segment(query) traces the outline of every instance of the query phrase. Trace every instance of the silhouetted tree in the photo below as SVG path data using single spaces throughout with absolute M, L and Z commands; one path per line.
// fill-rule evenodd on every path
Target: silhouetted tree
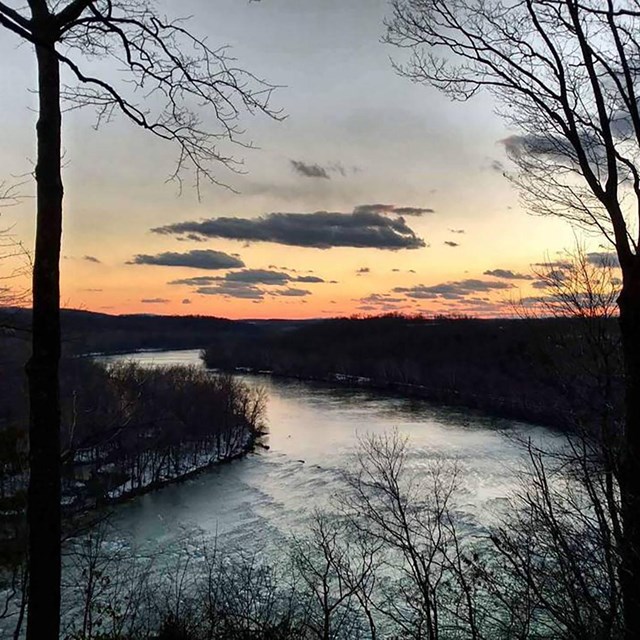
M 0 227 L 0 308 L 15 306 L 25 302 L 28 293 L 21 285 L 16 286 L 16 279 L 26 275 L 30 265 L 25 247 L 13 236 L 11 228 Z M 20 202 L 20 196 L 17 185 L 8 183 L 0 180 L 0 215 L 4 208 L 14 206 Z M 0 329 L 11 326 L 4 319 L 0 318 Z
M 506 149 L 519 170 L 511 177 L 532 211 L 546 215 L 556 215 L 601 233 L 615 248 L 623 274 L 618 302 L 625 371 L 625 423 L 621 465 L 622 516 L 625 540 L 622 585 L 627 639 L 640 638 L 640 474 L 636 471 L 640 458 L 640 257 L 637 252 L 640 217 L 640 105 L 637 94 L 640 71 L 637 64 L 639 49 L 640 8 L 635 0 L 526 0 L 514 3 L 498 0 L 394 0 L 392 14 L 388 21 L 388 41 L 410 51 L 410 60 L 397 68 L 410 79 L 437 87 L 454 99 L 467 100 L 484 88 L 496 97 L 503 117 L 520 132 L 504 140 Z
M 224 48 L 215 49 L 189 31 L 183 20 L 170 20 L 161 15 L 151 0 L 28 0 L 25 7 L 19 2 L 0 2 L 0 25 L 34 47 L 38 70 L 37 179 L 37 213 L 33 279 L 32 354 L 27 367 L 30 393 L 30 477 L 28 503 L 30 581 L 27 638 L 34 639 L 58 638 L 60 587 L 60 420 L 58 366 L 60 357 L 59 268 L 62 222 L 63 185 L 61 171 L 61 144 L 62 104 L 65 100 L 69 108 L 89 106 L 96 108 L 99 125 L 119 111 L 135 124 L 178 147 L 178 159 L 173 177 L 180 182 L 185 170 L 192 169 L 197 187 L 203 179 L 219 184 L 212 168 L 217 162 L 234 169 L 235 161 L 219 145 L 225 141 L 242 143 L 239 115 L 246 110 L 276 115 L 267 105 L 273 88 L 239 68 Z M 61 71 L 79 82 L 75 87 L 62 86 Z M 114 73 L 103 74 L 105 59 L 116 61 Z M 206 119 L 198 115 L 203 110 L 211 113 Z

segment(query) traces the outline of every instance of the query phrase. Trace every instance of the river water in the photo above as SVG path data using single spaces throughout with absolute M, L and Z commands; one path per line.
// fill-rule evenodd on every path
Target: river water
M 269 433 L 265 440 L 269 449 L 260 449 L 244 458 L 203 473 L 189 480 L 138 498 L 116 508 L 113 523 L 118 534 L 136 546 L 172 546 L 194 534 L 204 539 L 214 538 L 241 549 L 256 551 L 285 539 L 289 534 L 302 530 L 313 509 L 327 507 L 342 485 L 341 473 L 353 467 L 360 440 L 368 434 L 398 433 L 409 438 L 410 467 L 418 473 L 435 460 L 455 462 L 459 469 L 461 488 L 458 505 L 479 521 L 488 520 L 517 488 L 526 460 L 521 441 L 531 439 L 552 448 L 561 438 L 544 428 L 510 421 L 493 419 L 464 410 L 438 406 L 419 400 L 395 397 L 376 392 L 259 376 L 241 376 L 248 384 L 264 387 L 268 394 L 267 416 Z M 106 362 L 117 360 L 134 360 L 146 366 L 185 364 L 202 366 L 198 350 L 155 353 L 140 353 L 100 358 Z

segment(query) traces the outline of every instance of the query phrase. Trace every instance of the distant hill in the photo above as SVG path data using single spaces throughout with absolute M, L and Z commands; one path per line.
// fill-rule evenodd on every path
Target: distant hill
M 125 352 L 140 349 L 177 349 L 204 348 L 216 342 L 232 339 L 248 343 L 260 338 L 265 333 L 276 334 L 298 328 L 312 321 L 282 320 L 234 320 L 204 316 L 163 316 L 147 314 L 113 315 L 80 310 L 64 309 L 61 316 L 64 352 L 72 354 L 104 352 L 109 353 Z M 6 332 L 26 336 L 30 323 L 30 311 L 22 309 L 0 309 L 0 326 L 5 324 L 17 330 Z

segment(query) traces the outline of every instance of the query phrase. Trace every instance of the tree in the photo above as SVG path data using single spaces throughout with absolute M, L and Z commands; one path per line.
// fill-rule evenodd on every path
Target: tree
M 388 42 L 410 50 L 410 60 L 397 69 L 412 80 L 433 85 L 455 99 L 467 100 L 484 88 L 495 96 L 502 116 L 519 131 L 503 142 L 518 170 L 511 176 L 532 211 L 545 215 L 558 215 L 579 226 L 598 231 L 615 248 L 623 275 L 618 303 L 625 376 L 625 411 L 620 484 L 624 541 L 621 576 L 626 639 L 640 638 L 640 474 L 636 473 L 640 457 L 640 259 L 638 252 L 640 221 L 640 104 L 638 100 L 640 6 L 636 0 L 525 0 L 514 2 L 495 0 L 394 0 L 387 33 Z
M 215 49 L 189 31 L 183 20 L 170 20 L 158 14 L 152 0 L 28 0 L 26 9 L 19 3 L 0 1 L 0 26 L 34 46 L 38 72 L 37 88 L 38 100 L 36 183 L 37 214 L 32 289 L 32 353 L 27 366 L 30 401 L 30 475 L 27 516 L 29 527 L 29 606 L 27 638 L 58 638 L 60 587 L 60 420 L 58 366 L 60 355 L 60 313 L 59 266 L 62 228 L 63 190 L 61 159 L 62 103 L 71 108 L 90 106 L 97 110 L 98 125 L 109 120 L 117 111 L 125 115 L 132 123 L 177 146 L 178 158 L 173 176 L 181 185 L 185 171 L 192 170 L 196 187 L 204 180 L 221 184 L 213 170 L 216 163 L 234 169 L 238 163 L 221 148 L 224 141 L 244 145 L 239 117 L 244 111 L 278 115 L 268 106 L 273 87 L 237 67 L 225 48 Z M 118 71 L 101 76 L 105 59 L 115 60 Z M 76 86 L 63 86 L 62 75 L 77 82 Z M 200 112 L 211 112 L 208 120 Z
M 19 305 L 25 301 L 27 293 L 24 289 L 6 286 L 9 282 L 26 275 L 29 265 L 29 257 L 22 244 L 13 235 L 10 228 L 0 227 L 0 270 L 0 307 L 10 307 Z M 3 208 L 14 206 L 20 202 L 20 195 L 18 191 L 18 185 L 8 183 L 0 180 L 0 215 Z M 4 319 L 0 319 L 0 329 L 11 328 L 9 324 L 5 324 Z

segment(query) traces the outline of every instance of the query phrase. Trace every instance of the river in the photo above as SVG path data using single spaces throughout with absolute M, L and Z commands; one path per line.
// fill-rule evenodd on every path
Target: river
M 353 467 L 360 440 L 368 434 L 391 433 L 394 429 L 409 439 L 411 469 L 419 473 L 435 460 L 455 462 L 459 468 L 461 487 L 458 504 L 480 521 L 489 519 L 517 486 L 526 458 L 520 441 L 530 438 L 552 448 L 562 438 L 541 427 L 486 417 L 465 410 L 439 406 L 423 401 L 386 395 L 379 392 L 252 375 L 242 377 L 248 384 L 263 386 L 268 392 L 268 436 L 264 439 L 269 449 L 260 449 L 244 458 L 203 473 L 189 480 L 140 497 L 116 508 L 113 523 L 120 536 L 137 546 L 171 546 L 186 536 L 217 537 L 227 545 L 257 551 L 280 541 L 291 533 L 302 530 L 313 508 L 326 506 L 340 489 L 342 471 Z M 141 353 L 104 357 L 102 361 L 133 360 L 147 366 L 178 364 L 202 365 L 198 351 Z

